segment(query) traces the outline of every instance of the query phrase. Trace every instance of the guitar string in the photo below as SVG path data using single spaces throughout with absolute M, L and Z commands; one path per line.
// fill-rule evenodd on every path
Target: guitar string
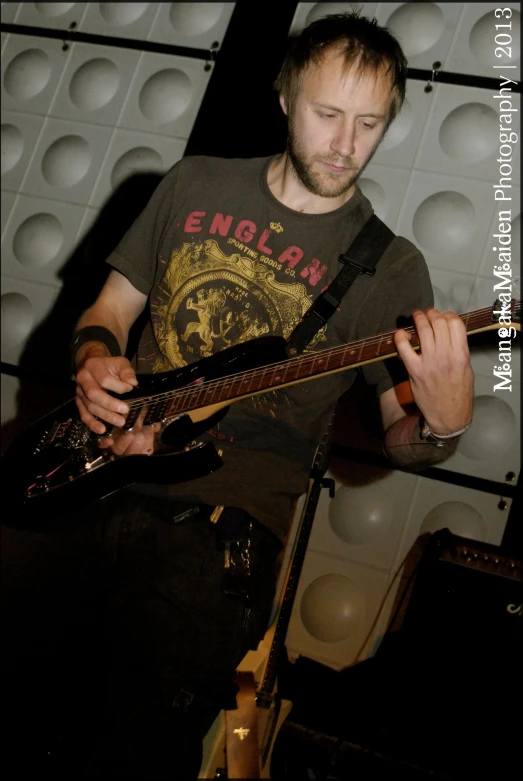
M 256 379 L 263 378 L 267 371 L 279 367 L 286 370 L 297 367 L 303 363 L 318 361 L 324 355 L 328 353 L 330 357 L 338 357 L 341 353 L 346 352 L 348 347 L 355 348 L 362 345 L 361 355 L 363 349 L 377 345 L 384 341 L 386 337 L 392 337 L 396 332 L 392 331 L 373 337 L 346 344 L 335 348 L 330 348 L 300 357 L 278 362 L 224 377 L 202 383 L 198 385 L 196 380 L 184 387 L 128 402 L 130 410 L 149 406 L 161 400 L 175 399 L 181 400 L 197 391 L 201 392 L 205 388 L 207 394 L 212 391 L 213 393 L 221 386 L 233 383 L 241 378 L 245 379 L 249 377 L 251 383 Z M 482 310 L 477 310 L 471 313 L 460 315 L 462 319 L 468 317 L 468 325 L 472 331 L 474 325 L 480 325 L 472 321 L 482 321 L 483 315 L 492 311 L 492 307 L 488 307 Z M 407 333 L 416 336 L 414 327 L 409 327 L 404 329 Z M 349 369 L 350 365 L 345 366 Z
M 209 381 L 204 381 L 199 384 L 196 380 L 184 387 L 128 402 L 129 411 L 139 408 L 148 407 L 162 400 L 167 400 L 177 398 L 181 401 L 186 397 L 198 390 L 201 397 L 201 391 L 205 388 L 206 393 L 213 392 L 222 386 L 249 378 L 251 383 L 256 379 L 262 378 L 267 372 L 276 367 L 280 367 L 286 370 L 297 367 L 301 364 L 309 362 L 313 363 L 321 359 L 323 355 L 329 354 L 329 357 L 337 357 L 342 353 L 346 352 L 349 347 L 355 351 L 358 346 L 362 346 L 361 354 L 365 348 L 372 347 L 394 336 L 395 330 L 386 333 L 333 348 L 329 348 L 296 358 L 278 362 L 224 377 Z M 468 318 L 467 325 L 470 331 L 482 322 L 485 314 L 492 312 L 493 307 L 488 307 L 460 315 L 462 320 Z M 417 336 L 414 326 L 403 329 L 412 336 Z M 521 303 L 517 302 L 514 307 L 514 312 L 519 311 Z M 351 367 L 347 364 L 346 369 Z

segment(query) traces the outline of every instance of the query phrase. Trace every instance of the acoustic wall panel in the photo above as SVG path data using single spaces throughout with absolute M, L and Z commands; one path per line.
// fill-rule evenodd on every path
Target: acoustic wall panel
M 371 201 L 375 212 L 385 223 L 389 227 L 394 231 L 400 210 L 407 188 L 410 175 L 408 169 L 396 168 L 371 162 L 367 167 L 359 181 L 360 188 L 365 196 Z
M 87 3 L 46 3 L 19 2 L 21 3 L 13 3 L 8 5 L 19 6 L 14 20 L 17 24 L 52 29 L 66 30 L 72 25 L 79 26 L 89 4 Z
M 103 160 L 113 132 L 112 127 L 48 118 L 39 139 L 31 162 L 28 167 L 20 188 L 21 193 L 40 197 L 44 199 L 56 199 L 83 205 L 87 204 Z
M 0 201 L 1 207 L 1 227 L 2 241 L 3 239 L 4 231 L 6 227 L 13 207 L 17 196 L 13 193 L 7 192 L 3 193 Z
M 89 201 L 90 206 L 101 207 L 117 189 L 131 174 L 144 173 L 150 173 L 163 174 L 183 157 L 186 141 L 147 133 L 121 129 L 115 129 L 103 163 L 100 168 L 98 178 Z
M 162 3 L 123 2 L 117 3 L 40 3 L 23 2 L 2 4 L 2 21 L 43 28 L 76 31 L 111 37 L 134 39 L 202 49 L 218 48 L 223 40 L 235 4 L 230 2 Z
M 4 237 L 2 264 L 3 273 L 13 278 L 41 283 L 55 287 L 61 287 L 61 281 L 58 274 L 76 243 L 78 231 L 86 210 L 82 206 L 50 199 L 46 200 L 20 194 L 14 207 L 10 221 Z
M 3 38 L 2 65 L 2 190 L 3 272 L 14 286 L 17 279 L 32 283 L 30 308 L 34 308 L 39 284 L 61 287 L 60 268 L 72 256 L 83 229 L 132 174 L 165 174 L 183 154 L 215 63 L 210 60 L 136 50 L 118 46 L 74 41 L 74 30 L 107 36 L 155 41 L 202 49 L 222 41 L 235 3 L 200 4 L 116 3 L 15 3 L 2 6 L 2 20 L 49 30 L 64 30 L 64 40 L 11 32 Z M 15 363 L 23 353 L 23 342 L 14 347 L 9 340 L 2 348 L 2 360 Z M 26 306 L 23 292 L 20 298 L 9 298 L 10 308 Z M 39 231 L 44 240 L 37 259 L 33 257 Z M 42 306 L 47 312 L 50 305 L 47 289 L 42 288 Z M 161 15 L 163 22 L 153 30 L 155 19 Z M 18 194 L 16 213 L 12 210 Z
M 349 461 L 345 466 L 346 480 L 340 472 L 340 463 L 336 462 L 336 472 L 327 472 L 326 476 L 335 479 L 335 495 L 332 499 L 326 490 L 321 493 L 310 538 L 309 549 L 336 558 L 389 570 L 394 559 L 397 542 L 409 512 L 417 477 L 394 470 L 389 471 L 367 467 Z
M 499 74 L 510 75 L 514 80 L 520 81 L 520 28 L 521 24 L 520 3 L 507 2 L 502 4 L 486 3 L 463 3 L 463 13 L 457 26 L 454 40 L 445 64 L 445 69 L 452 72 L 497 78 Z M 502 13 L 503 8 L 511 10 Z
M 414 161 L 414 167 L 419 170 L 465 176 L 494 183 L 499 176 L 500 119 L 498 107 L 487 90 L 439 83 L 433 92 L 431 117 L 424 127 L 423 136 Z M 510 131 L 517 134 L 520 124 L 519 116 L 520 100 L 519 95 L 513 95 L 513 104 L 516 109 Z M 519 145 L 514 143 L 514 156 L 512 176 L 513 184 L 519 184 Z
M 440 468 L 504 483 L 508 472 L 519 476 L 521 459 L 520 440 L 521 423 L 520 402 L 521 387 L 516 374 L 510 384 L 505 384 L 503 378 L 487 377 L 476 374 L 475 381 L 474 416 L 471 427 L 460 439 L 457 450 Z M 497 384 L 498 390 L 493 389 Z
M 21 4 L 20 3 L 6 2 L 1 2 L 1 18 L 2 22 L 7 23 L 11 23 L 13 22 Z
M 203 61 L 186 57 L 159 55 L 143 52 L 141 56 L 133 82 L 132 88 L 127 95 L 116 127 L 160 133 L 167 136 L 187 139 L 189 135 L 210 77 L 210 70 L 206 70 Z
M 83 33 L 89 33 L 121 38 L 127 38 L 147 41 L 155 20 L 160 12 L 161 3 L 128 2 L 116 3 L 100 3 L 88 2 L 87 11 L 82 19 L 79 28 Z
M 406 96 L 400 112 L 388 129 L 383 141 L 378 148 L 373 158 L 373 162 L 398 167 L 404 167 L 410 170 L 413 164 L 423 131 L 430 117 L 430 110 L 433 104 L 433 94 L 425 92 L 425 83 L 418 81 L 407 79 Z
M 401 540 L 392 567 L 393 571 L 400 566 L 419 536 L 427 533 L 431 534 L 443 528 L 448 528 L 454 534 L 494 545 L 500 545 L 511 503 L 507 498 L 434 480 L 419 477 L 410 512 L 405 523 Z
M 501 69 L 493 67 L 510 65 L 515 80 L 520 80 L 520 4 L 511 2 L 501 4 L 487 3 L 435 3 L 431 2 L 381 3 L 322 2 L 318 3 L 299 3 L 290 30 L 290 34 L 296 34 L 312 21 L 332 13 L 349 12 L 358 8 L 363 16 L 376 17 L 379 24 L 387 27 L 400 40 L 411 68 L 432 70 L 434 63 L 440 63 L 438 69 L 456 73 L 485 76 L 496 78 Z M 495 24 L 510 24 L 510 27 L 496 29 Z M 503 13 L 494 14 L 497 8 L 510 10 Z M 496 35 L 509 35 L 496 41 Z M 496 51 L 500 47 L 507 51 Z
M 2 110 L 11 110 L 43 115 L 47 114 L 71 52 L 70 49 L 63 51 L 61 42 L 56 40 L 22 35 L 9 34 L 2 55 L 2 83 L 1 90 Z
M 490 183 L 469 178 L 428 172 L 414 171 L 410 179 L 397 224 L 397 232 L 417 245 L 423 253 L 429 267 L 476 274 L 495 207 L 495 203 Z
M 16 112 L 2 111 L 1 138 L 1 168 L 2 186 L 14 193 L 19 191 L 42 130 L 44 123 L 44 117 L 37 115 L 29 115 Z
M 475 278 L 473 274 L 461 274 L 451 271 L 434 268 L 430 268 L 429 272 L 433 289 L 435 305 L 440 311 L 445 311 L 449 310 L 458 313 L 462 313 L 467 311 L 467 306 L 474 283 Z
M 368 655 L 374 638 L 375 620 L 387 591 L 388 574 L 386 570 L 364 566 L 309 550 L 306 556 L 302 573 L 298 587 L 286 641 L 286 646 L 291 659 L 301 654 L 338 669 L 348 665 Z
M 463 4 L 455 3 L 407 3 L 379 3 L 376 14 L 379 23 L 387 27 L 399 41 L 409 62 L 409 68 L 431 69 L 434 62 L 440 61 L 447 71 L 447 56 L 452 46 L 457 23 L 463 11 Z
M 2 331 L 1 340 L 1 351 L 2 361 L 14 365 L 18 363 L 26 342 L 34 330 L 47 316 L 55 303 L 60 291 L 58 287 L 40 284 L 36 282 L 2 276 L 1 283 L 1 295 L 0 302 Z
M 396 593 L 405 587 L 405 566 L 421 535 L 431 534 L 442 528 L 449 528 L 452 533 L 496 545 L 500 545 L 511 504 L 511 499 L 422 477 L 396 472 L 388 472 L 336 459 L 327 475 L 336 478 L 336 495 L 332 500 L 324 490 L 320 495 L 307 553 L 294 604 L 286 644 L 290 657 L 303 655 L 337 669 L 352 665 L 374 654 L 390 622 Z M 366 475 L 368 481 L 363 485 L 355 485 Z M 340 469 L 346 474 L 342 479 Z
M 91 44 L 75 43 L 72 47 L 71 54 L 64 70 L 62 79 L 53 99 L 49 112 L 50 116 L 60 118 L 112 126 L 116 125 L 124 100 L 129 90 L 140 56 L 139 52 L 122 49 L 108 50 L 108 47 Z
M 20 381 L 15 377 L 9 375 L 1 374 L 1 409 L 0 424 L 4 425 L 15 418 L 17 409 L 17 396 L 20 386 Z
M 159 3 L 160 8 L 147 40 L 205 49 L 218 48 L 222 42 L 234 8 L 235 3 L 225 2 L 194 2 L 192 3 Z
M 297 35 L 306 26 L 316 20 L 325 16 L 339 13 L 350 12 L 355 9 L 361 9 L 362 15 L 371 17 L 375 15 L 379 3 L 361 3 L 339 2 L 304 2 L 298 4 L 289 32 L 290 35 Z

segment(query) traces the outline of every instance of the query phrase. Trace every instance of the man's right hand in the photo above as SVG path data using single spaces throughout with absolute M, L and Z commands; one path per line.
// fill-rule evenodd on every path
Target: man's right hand
M 81 363 L 76 375 L 76 402 L 81 419 L 92 432 L 101 435 L 107 430 L 104 421 L 112 426 L 121 427 L 125 424 L 125 418 L 129 410 L 128 405 L 124 402 L 110 395 L 106 390 L 121 394 L 131 391 L 137 384 L 136 375 L 129 360 L 124 357 L 98 356 L 92 356 L 87 358 Z

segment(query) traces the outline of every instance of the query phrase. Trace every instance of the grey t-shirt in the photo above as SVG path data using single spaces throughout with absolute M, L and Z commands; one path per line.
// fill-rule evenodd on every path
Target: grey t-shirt
M 269 333 L 288 337 L 314 299 L 340 271 L 339 259 L 373 210 L 359 188 L 344 206 L 324 214 L 304 214 L 287 208 L 274 197 L 267 184 L 267 173 L 272 158 L 224 159 L 199 156 L 184 158 L 167 173 L 146 207 L 107 261 L 125 275 L 136 288 L 149 296 L 150 320 L 141 338 L 135 359 L 137 373 L 150 373 L 182 367 L 232 346 Z M 338 399 L 354 380 L 355 370 L 349 370 L 236 402 L 216 428 L 201 438 L 214 440 L 223 451 L 224 466 L 207 477 L 158 489 L 187 502 L 241 506 L 282 538 L 286 535 L 296 497 L 305 490 L 314 453 Z M 399 317 L 408 317 L 415 308 L 425 309 L 434 303 L 426 263 L 418 250 L 405 238 L 396 237 L 378 264 L 375 276 L 358 276 L 336 312 L 306 350 L 321 350 L 395 329 Z M 366 379 L 379 395 L 395 385 L 391 359 L 360 367 Z

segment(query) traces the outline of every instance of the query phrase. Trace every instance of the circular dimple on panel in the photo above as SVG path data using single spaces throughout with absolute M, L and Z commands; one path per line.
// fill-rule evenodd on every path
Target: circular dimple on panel
M 420 54 L 430 49 L 439 39 L 444 29 L 444 20 L 442 10 L 434 3 L 414 3 L 405 3 L 394 11 L 387 21 L 386 26 L 399 40 L 406 57 Z
M 442 149 L 449 157 L 463 163 L 473 163 L 481 161 L 489 157 L 496 147 L 496 135 L 499 143 L 499 133 L 497 133 L 499 119 L 491 107 L 481 103 L 470 103 L 458 107 L 451 111 L 442 123 L 439 133 L 439 141 Z
M 122 27 L 137 21 L 146 11 L 150 3 L 100 3 L 99 6 L 100 13 L 103 18 L 108 24 Z
M 45 179 L 50 185 L 58 187 L 70 187 L 75 185 L 83 179 L 89 169 L 92 159 L 90 147 L 87 141 L 79 136 L 68 135 L 58 139 L 47 149 L 42 161 L 42 173 Z
M 113 169 L 111 177 L 111 185 L 114 190 L 124 181 L 132 175 L 139 172 L 161 172 L 163 165 L 160 155 L 153 149 L 146 147 L 137 147 L 126 152 L 116 163 Z
M 467 457 L 476 460 L 493 460 L 509 451 L 518 431 L 518 427 L 515 415 L 510 406 L 502 400 L 492 396 L 485 395 L 474 398 L 474 416 L 470 429 L 459 439 L 458 451 Z
M 337 489 L 335 497 L 330 503 L 329 512 L 329 522 L 335 534 L 343 541 L 349 544 L 360 545 L 374 542 L 385 534 L 391 524 L 393 517 L 391 497 L 378 485 L 374 485 L 355 489 L 344 486 Z
M 1 173 L 2 175 L 13 169 L 19 161 L 22 155 L 24 146 L 23 137 L 20 130 L 15 126 L 7 123 L 1 125 Z
M 474 207 L 467 197 L 459 193 L 450 191 L 436 193 L 425 200 L 416 210 L 413 220 L 413 231 L 418 242 L 427 250 L 449 253 L 457 251 L 466 245 L 472 238 L 475 232 L 476 224 Z
M 202 3 L 172 3 L 170 11 L 170 21 L 174 29 L 188 36 L 202 34 L 208 31 L 218 22 L 223 10 L 223 3 Z
M 380 145 L 380 149 L 387 151 L 399 145 L 409 134 L 412 128 L 414 116 L 411 103 L 406 98 L 398 116 L 393 121 L 386 133 L 383 140 Z
M 29 300 L 23 295 L 19 293 L 13 292 L 3 294 L 0 301 L 1 315 L 1 339 L 2 347 L 9 349 L 17 346 L 21 344 L 29 334 L 33 326 L 34 318 L 32 306 Z
M 16 258 L 21 264 L 31 267 L 41 267 L 52 261 L 58 255 L 64 240 L 64 235 L 62 226 L 56 217 L 48 213 L 40 213 L 31 216 L 18 227 L 13 240 L 13 251 Z
M 425 517 L 420 528 L 420 534 L 429 533 L 434 533 L 443 528 L 448 528 L 453 534 L 476 540 L 484 541 L 486 536 L 486 525 L 484 519 L 476 509 L 465 503 L 456 501 L 448 501 L 440 504 L 433 508 Z
M 36 96 L 47 86 L 51 73 L 51 64 L 48 56 L 44 51 L 37 49 L 28 49 L 15 57 L 8 65 L 4 77 L 4 85 L 6 90 L 11 97 L 22 100 L 30 99 Z
M 366 178 L 360 178 L 358 183 L 363 193 L 370 201 L 377 214 L 382 220 L 387 211 L 387 201 L 385 192 L 382 186 L 374 180 Z
M 502 28 L 496 31 L 494 27 L 494 20 L 491 12 L 487 13 L 476 22 L 471 31 L 469 39 L 469 47 L 474 55 L 482 65 L 503 65 L 512 64 L 520 58 L 520 13 L 513 9 L 510 21 L 500 19 L 495 23 L 502 24 L 511 23 L 511 28 Z M 498 38 L 505 43 L 496 43 L 494 39 L 496 34 L 500 35 L 506 32 L 512 39 L 511 43 L 506 37 Z M 511 47 L 511 58 L 506 50 L 507 46 Z M 498 53 L 502 56 L 495 57 L 495 50 L 499 47 Z
M 44 16 L 51 17 L 56 17 L 64 14 L 68 12 L 76 3 L 50 3 L 47 2 L 43 3 L 33 3 L 37 11 Z
M 139 97 L 139 106 L 144 116 L 149 120 L 158 124 L 164 124 L 180 117 L 190 103 L 192 90 L 190 81 L 187 75 L 178 69 L 168 69 L 156 73 L 148 79 L 142 88 Z
M 69 92 L 71 100 L 76 107 L 82 110 L 89 111 L 101 108 L 109 103 L 117 92 L 120 79 L 119 72 L 114 62 L 104 58 L 96 58 L 85 63 L 74 73 L 69 86 Z
M 344 576 L 336 574 L 328 574 L 315 579 L 306 589 L 301 600 L 300 611 L 301 619 L 308 632 L 315 638 L 324 642 L 338 642 L 344 640 L 352 634 L 363 610 L 363 599 L 361 593 L 354 582 Z

